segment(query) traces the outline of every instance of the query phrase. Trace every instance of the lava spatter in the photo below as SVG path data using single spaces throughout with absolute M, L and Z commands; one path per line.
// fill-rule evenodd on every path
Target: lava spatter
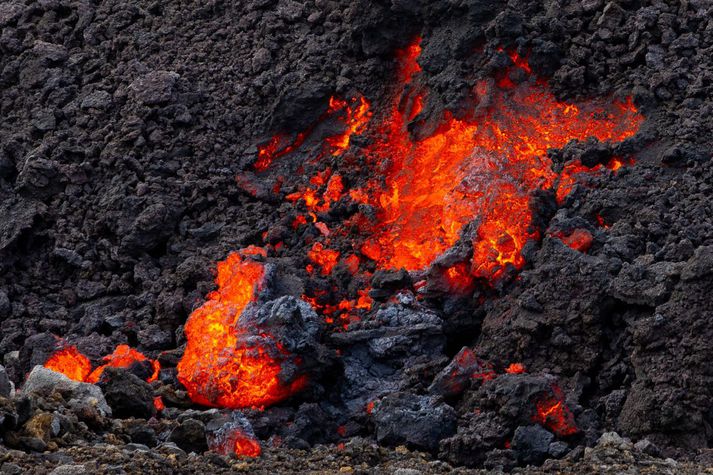
M 185 326 L 187 345 L 183 356 L 178 365 L 178 379 L 186 388 L 191 399 L 196 403 L 208 406 L 239 408 L 252 406 L 261 407 L 276 403 L 302 389 L 307 383 L 306 376 L 300 376 L 287 385 L 279 379 L 282 360 L 291 357 L 278 343 L 276 347 L 282 358 L 275 358 L 272 352 L 258 344 L 250 345 L 241 342 L 240 337 L 252 330 L 240 327 L 238 321 L 245 307 L 254 300 L 264 284 L 265 272 L 263 264 L 249 258 L 248 254 L 261 254 L 259 249 L 254 248 L 247 252 L 230 254 L 227 259 L 218 264 L 216 282 L 219 289 L 208 295 L 208 300 L 191 314 Z

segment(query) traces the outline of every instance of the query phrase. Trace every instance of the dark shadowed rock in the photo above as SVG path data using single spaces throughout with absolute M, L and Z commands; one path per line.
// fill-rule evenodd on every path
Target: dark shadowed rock
M 206 428 L 204 423 L 195 419 L 188 419 L 183 421 L 180 425 L 173 429 L 169 436 L 169 441 L 173 442 L 179 447 L 187 452 L 192 452 L 201 453 L 208 449 L 206 434 Z
M 171 100 L 173 96 L 176 83 L 180 77 L 177 73 L 170 71 L 153 71 L 138 78 L 132 82 L 129 88 L 132 92 L 135 99 L 142 104 L 151 106 L 167 102 Z
M 0 365 L 0 397 L 8 398 L 10 396 L 12 389 L 12 384 L 3 365 Z
M 539 464 L 543 462 L 547 456 L 549 452 L 550 445 L 554 439 L 554 435 L 545 429 L 538 425 L 532 425 L 530 426 L 521 426 L 516 429 L 512 441 L 512 449 L 516 452 L 518 460 L 524 464 Z
M 406 444 L 415 448 L 430 451 L 435 451 L 440 441 L 456 432 L 456 411 L 450 406 L 444 403 L 438 398 L 430 396 L 420 396 L 407 393 L 396 393 L 384 397 L 376 406 L 373 413 L 377 440 L 381 443 L 392 445 Z
M 118 368 L 106 367 L 103 372 L 99 384 L 105 395 L 106 400 L 111 407 L 115 417 L 123 418 L 134 417 L 148 418 L 156 415 L 156 410 L 153 404 L 153 392 L 150 386 L 144 381 L 122 368 Z

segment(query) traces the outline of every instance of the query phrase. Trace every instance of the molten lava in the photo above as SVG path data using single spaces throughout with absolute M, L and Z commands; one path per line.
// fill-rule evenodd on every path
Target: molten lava
M 262 450 L 259 441 L 249 434 L 245 433 L 238 428 L 233 428 L 226 431 L 209 444 L 210 449 L 220 454 L 225 455 L 234 454 L 239 457 L 259 457 Z
M 522 374 L 526 372 L 524 365 L 521 363 L 511 363 L 505 370 L 506 373 L 511 374 Z
M 183 356 L 178 365 L 178 378 L 186 388 L 191 399 L 197 403 L 209 406 L 237 408 L 254 406 L 261 407 L 278 402 L 300 390 L 306 385 L 306 376 L 300 376 L 287 385 L 280 380 L 281 362 L 291 356 L 278 344 L 274 344 L 279 355 L 257 344 L 244 343 L 242 338 L 252 330 L 240 326 L 239 319 L 245 307 L 256 299 L 257 293 L 262 289 L 265 273 L 263 264 L 250 259 L 247 254 L 262 254 L 258 248 L 252 248 L 241 253 L 231 253 L 226 260 L 219 263 L 216 281 L 218 289 L 207 296 L 208 300 L 191 314 L 185 326 L 187 345 Z
M 568 436 L 577 433 L 578 430 L 575 424 L 573 414 L 565 404 L 560 390 L 554 388 L 554 395 L 543 395 L 536 403 L 536 411 L 532 419 L 535 422 L 540 424 L 559 436 Z
M 518 85 L 510 77 L 510 70 L 518 69 L 528 76 L 532 73 L 526 59 L 513 52 L 508 53 L 513 64 L 495 84 L 481 80 L 473 91 L 480 108 L 469 117 L 457 118 L 447 111 L 430 135 L 414 140 L 407 127 L 422 112 L 425 94 L 414 81 L 421 70 L 418 60 L 421 51 L 420 38 L 397 53 L 397 81 L 387 113 L 373 116 L 365 99 L 342 100 L 331 97 L 326 117 L 338 117 L 344 123 L 344 133 L 326 138 L 324 147 L 335 157 L 346 151 L 351 135 L 365 133 L 374 138 L 372 143 L 359 152 L 371 167 L 370 178 L 361 186 L 347 191 L 352 200 L 371 205 L 372 217 L 356 216 L 351 221 L 361 235 L 360 253 L 385 269 L 423 270 L 462 237 L 469 240 L 474 253 L 466 271 L 470 278 L 481 278 L 492 283 L 509 268 L 520 269 L 524 264 L 522 249 L 528 241 L 540 237 L 533 225 L 529 199 L 534 191 L 555 189 L 559 204 L 570 193 L 578 175 L 600 171 L 605 166 L 586 168 L 577 161 L 567 164 L 559 177 L 553 170 L 547 150 L 562 147 L 573 140 L 621 141 L 637 133 L 643 119 L 630 100 L 618 101 L 593 100 L 576 104 L 558 101 L 542 80 L 531 80 Z M 310 180 L 311 185 L 286 196 L 292 202 L 303 201 L 308 210 L 325 212 L 344 195 L 344 185 L 339 175 L 327 167 Z M 467 289 L 472 285 L 461 268 L 451 268 L 446 277 L 455 291 Z M 624 162 L 615 157 L 605 167 L 615 172 Z M 467 236 L 461 236 L 465 224 L 475 222 L 475 231 Z
M 131 348 L 127 345 L 118 345 L 113 353 L 103 358 L 106 363 L 98 367 L 86 378 L 86 382 L 97 383 L 101 378 L 103 371 L 107 367 L 127 368 L 136 363 L 145 361 L 149 361 L 153 369 L 153 374 L 147 379 L 148 383 L 157 379 L 160 368 L 158 361 L 150 360 L 137 350 Z
M 585 229 L 578 228 L 569 233 L 557 233 L 553 235 L 561 240 L 566 245 L 571 248 L 580 252 L 585 253 L 590 249 L 594 239 L 591 233 Z
M 532 191 L 552 189 L 557 179 L 547 154 L 547 149 L 564 147 L 570 140 L 584 140 L 593 137 L 601 141 L 621 141 L 635 134 L 643 120 L 630 101 L 610 103 L 595 101 L 575 105 L 559 101 L 539 82 L 493 89 L 482 82 L 476 89 L 481 102 L 490 101 L 490 106 L 471 119 L 457 119 L 447 113 L 434 133 L 420 140 L 413 140 L 405 127 L 412 112 L 404 109 L 402 97 L 411 93 L 407 87 L 419 68 L 415 66 L 417 49 L 412 47 L 399 54 L 402 62 L 398 76 L 402 82 L 390 112 L 378 128 L 377 137 L 384 137 L 366 151 L 378 168 L 382 167 L 385 177 L 383 184 L 376 180 L 371 180 L 364 194 L 378 211 L 377 218 L 361 251 L 384 268 L 424 269 L 458 240 L 465 225 L 478 217 L 478 225 L 473 242 L 472 275 L 492 281 L 500 276 L 509 265 L 519 269 L 525 263 L 520 253 L 526 242 L 538 236 L 533 228 L 529 200 Z M 529 72 L 526 61 L 514 55 L 515 66 Z M 565 184 L 562 195 L 567 193 Z
M 73 380 L 83 382 L 87 379 L 91 371 L 91 363 L 88 358 L 78 351 L 75 346 L 68 346 L 57 351 L 45 362 L 44 367 L 62 374 Z

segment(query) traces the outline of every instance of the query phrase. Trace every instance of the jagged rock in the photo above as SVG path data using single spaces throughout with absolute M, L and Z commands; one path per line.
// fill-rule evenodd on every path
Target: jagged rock
M 432 451 L 436 450 L 441 440 L 454 434 L 456 430 L 456 413 L 454 409 L 433 396 L 419 396 L 407 393 L 396 393 L 384 397 L 375 407 L 373 414 L 377 440 L 381 443 L 392 445 L 406 444 L 418 449 Z
M 126 418 L 131 417 L 137 417 L 148 418 L 153 416 L 157 413 L 153 403 L 153 391 L 148 383 L 123 368 L 118 368 L 106 367 L 103 372 L 99 384 L 105 395 L 106 400 L 112 409 L 114 417 Z
M 11 395 L 13 388 L 12 382 L 10 380 L 4 367 L 4 366 L 0 365 L 0 397 L 7 398 Z
M 713 246 L 700 246 L 695 250 L 694 254 L 685 264 L 681 272 L 681 279 L 684 281 L 691 281 L 713 273 Z
M 150 106 L 168 102 L 172 99 L 174 93 L 174 89 L 180 75 L 171 71 L 162 71 L 160 70 L 151 72 L 140 77 L 133 81 L 129 87 L 132 92 L 135 99 L 142 104 Z
M 524 464 L 541 464 L 549 454 L 550 445 L 554 439 L 554 435 L 550 432 L 538 425 L 531 425 L 529 426 L 521 426 L 516 429 L 512 441 L 512 449 L 516 452 L 518 460 Z
M 206 428 L 204 423 L 195 419 L 188 419 L 183 421 L 180 425 L 173 429 L 169 436 L 168 440 L 175 443 L 179 447 L 187 452 L 201 453 L 208 449 L 206 434 Z
M 482 360 L 477 357 L 471 348 L 463 347 L 457 355 L 452 360 L 434 379 L 432 384 L 428 387 L 429 392 L 444 396 L 454 396 L 459 394 L 469 387 L 472 382 L 480 382 L 485 378 L 495 376 L 493 370 Z
M 100 388 L 95 385 L 74 381 L 61 374 L 38 365 L 33 368 L 28 377 L 22 389 L 22 395 L 48 395 L 55 391 L 60 393 L 70 405 L 74 402 L 80 405 L 94 407 L 103 416 L 112 416 L 112 409 L 108 404 Z

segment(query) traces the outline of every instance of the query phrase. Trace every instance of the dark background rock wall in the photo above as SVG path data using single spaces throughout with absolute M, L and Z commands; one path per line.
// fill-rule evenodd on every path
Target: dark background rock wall
M 706 446 L 711 439 L 713 331 L 710 324 L 713 277 L 712 137 L 713 9 L 708 1 L 534 2 L 473 0 L 430 2 L 399 0 L 376 2 L 328 1 L 148 2 L 42 0 L 0 2 L 0 355 L 23 347 L 28 336 L 43 333 L 104 336 L 88 340 L 83 350 L 95 358 L 112 350 L 116 342 L 127 342 L 149 352 L 170 349 L 181 343 L 181 324 L 212 285 L 211 266 L 231 250 L 260 241 L 260 235 L 284 210 L 241 193 L 233 179 L 255 153 L 255 143 L 279 129 L 298 130 L 322 112 L 329 94 L 363 93 L 373 100 L 389 83 L 393 51 L 419 33 L 424 37 L 422 63 L 432 109 L 457 108 L 478 77 L 492 74 L 504 65 L 471 54 L 499 46 L 527 49 L 534 72 L 551 77 L 550 84 L 563 97 L 632 94 L 648 120 L 638 139 L 642 150 L 634 167 L 592 189 L 580 187 L 553 220 L 552 226 L 583 218 L 595 233 L 595 245 L 588 255 L 578 254 L 548 238 L 531 256 L 531 266 L 501 299 L 478 313 L 484 324 L 477 340 L 479 354 L 498 361 L 523 361 L 533 370 L 550 370 L 581 389 L 581 401 L 626 435 L 658 434 L 661 441 L 686 448 Z M 595 229 L 593 215 L 600 214 L 612 228 Z

